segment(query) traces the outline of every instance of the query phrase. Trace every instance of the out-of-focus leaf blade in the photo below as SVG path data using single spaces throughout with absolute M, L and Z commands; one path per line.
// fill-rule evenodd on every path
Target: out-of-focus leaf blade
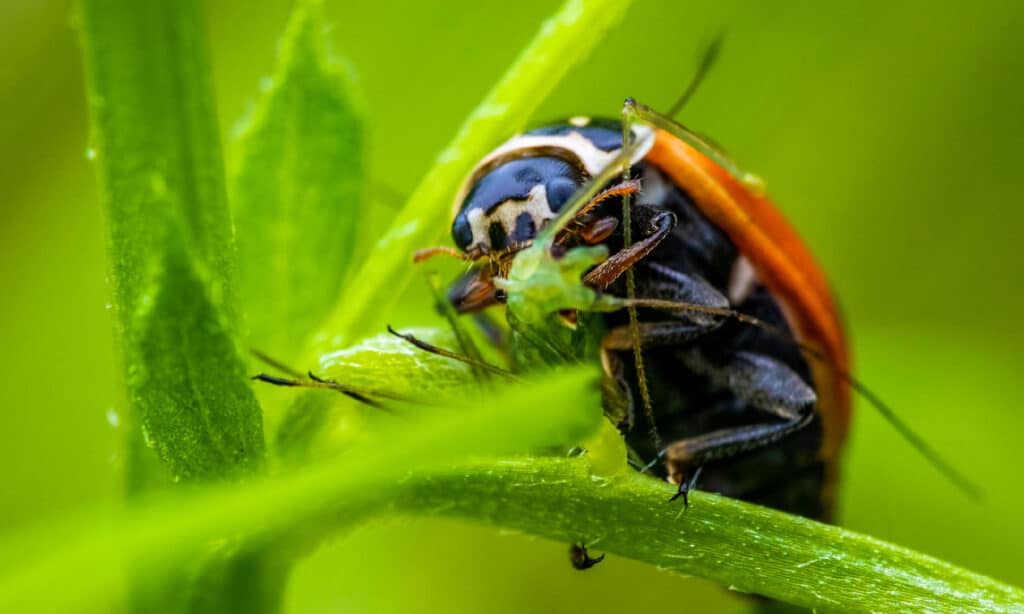
M 11 548 L 31 543 L 33 548 L 18 552 L 21 564 L 0 570 L 0 612 L 110 611 L 122 589 L 125 569 L 144 569 L 150 581 L 178 572 L 183 560 L 195 559 L 197 550 L 231 548 L 235 540 L 251 544 L 294 530 L 298 536 L 334 531 L 386 506 L 412 472 L 445 466 L 466 458 L 521 453 L 533 449 L 570 446 L 588 437 L 602 421 L 595 371 L 579 368 L 548 376 L 488 397 L 484 404 L 476 397 L 448 410 L 414 411 L 393 418 L 391 426 L 348 452 L 268 480 L 189 491 L 128 510 L 111 520 L 108 512 L 74 516 L 65 524 L 46 526 L 15 537 L 13 543 L 0 543 L 0 553 L 12 554 Z M 52 585 L 59 579 L 59 591 Z
M 239 471 L 250 471 L 259 467 L 263 458 L 263 437 L 258 413 L 254 414 L 253 398 L 241 362 L 235 358 L 234 340 L 218 315 L 204 287 L 182 252 L 170 247 L 166 252 L 162 272 L 157 276 L 149 307 L 138 316 L 138 368 L 131 369 L 128 382 L 148 440 L 175 475 L 184 478 L 215 478 Z
M 243 369 L 235 342 L 237 314 L 236 269 L 231 220 L 226 201 L 222 161 L 199 8 L 196 3 L 139 3 L 128 0 L 83 0 L 80 11 L 94 154 L 109 231 L 110 276 L 128 398 L 128 421 L 133 438 L 128 473 L 134 476 L 145 462 L 140 425 L 174 477 L 209 477 L 234 474 L 258 461 L 264 449 L 260 408 L 243 378 Z M 138 476 L 138 486 L 150 479 Z
M 240 140 L 238 166 L 232 177 L 232 205 L 236 219 L 243 298 L 252 345 L 283 360 L 294 360 L 296 353 L 336 299 L 352 258 L 360 223 L 360 208 L 365 206 L 363 195 L 364 141 L 360 114 L 352 95 L 354 77 L 350 68 L 332 54 L 325 36 L 318 3 L 306 1 L 296 7 L 282 41 L 277 71 L 269 88 L 263 94 Z

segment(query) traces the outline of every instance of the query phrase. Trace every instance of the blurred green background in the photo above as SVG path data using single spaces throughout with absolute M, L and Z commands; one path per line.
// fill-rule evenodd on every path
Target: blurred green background
M 714 136 L 746 167 L 764 176 L 776 200 L 807 238 L 837 288 L 851 330 L 858 373 L 926 437 L 984 486 L 985 502 L 976 505 L 954 490 L 864 404 L 858 404 L 847 452 L 839 521 L 847 527 L 929 553 L 1017 585 L 1024 584 L 1020 438 L 1024 423 L 1018 394 L 1024 346 L 1019 314 L 1023 301 L 1019 236 L 1024 220 L 1024 53 L 1021 46 L 1024 4 L 1009 2 L 792 2 L 778 3 L 641 1 L 584 67 L 572 73 L 538 114 L 538 121 L 573 114 L 615 114 L 626 95 L 664 108 L 684 86 L 701 46 L 723 29 L 727 40 L 719 63 L 683 116 L 687 123 Z M 0 355 L 0 458 L 5 469 L 0 516 L 3 530 L 86 506 L 115 503 L 119 496 L 115 370 L 106 288 L 102 221 L 88 160 L 82 77 L 70 2 L 33 0 L 0 4 L 0 183 L 2 187 Z M 747 608 L 718 588 L 614 557 L 584 575 L 570 570 L 563 545 L 454 522 L 385 519 L 322 547 L 298 568 L 287 597 L 291 611 L 605 611 L 623 608 Z M 551 1 L 417 3 L 380 0 L 370 3 L 327 2 L 335 45 L 358 67 L 367 103 L 373 179 L 408 193 L 464 117 L 558 3 Z M 232 125 L 251 106 L 261 78 L 272 71 L 277 40 L 289 12 L 287 0 L 208 2 L 208 25 L 220 119 L 229 152 Z M 418 286 L 391 320 L 403 326 L 431 320 Z

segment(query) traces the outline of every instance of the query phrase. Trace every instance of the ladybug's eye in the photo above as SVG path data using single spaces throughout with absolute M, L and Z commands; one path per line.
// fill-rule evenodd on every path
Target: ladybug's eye
M 549 206 L 553 212 L 558 212 L 569 200 L 578 189 L 577 183 L 565 177 L 556 177 L 547 182 L 546 187 L 546 194 Z
M 463 250 L 467 249 L 472 242 L 473 236 L 471 227 L 466 215 L 461 212 L 456 218 L 453 224 L 452 231 L 452 235 L 456 245 Z

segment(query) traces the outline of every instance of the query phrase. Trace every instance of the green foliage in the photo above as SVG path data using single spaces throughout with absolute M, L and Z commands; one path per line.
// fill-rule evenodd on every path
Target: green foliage
M 132 355 L 128 381 L 134 407 L 141 417 L 145 436 L 174 475 L 185 479 L 222 477 L 240 470 L 248 472 L 259 468 L 263 458 L 263 436 L 260 418 L 241 363 L 236 357 L 234 340 L 207 295 L 206 289 L 184 255 L 173 246 L 164 251 L 165 261 L 155 281 L 153 294 L 138 318 L 138 353 Z
M 109 231 L 110 277 L 127 390 L 131 458 L 129 471 L 138 487 L 159 479 L 142 468 L 150 466 L 140 439 L 143 432 L 175 479 L 231 475 L 259 464 L 264 453 L 260 407 L 242 377 L 243 369 L 235 344 L 237 316 L 236 273 L 231 221 L 226 202 L 221 155 L 198 11 L 194 2 L 142 4 L 125 0 L 84 0 L 81 5 L 82 37 L 90 96 L 93 149 Z
M 242 291 L 256 343 L 291 357 L 326 313 L 311 355 L 319 357 L 319 373 L 373 394 L 420 398 L 431 405 L 398 404 L 397 415 L 378 414 L 343 437 L 331 419 L 338 396 L 323 391 L 300 396 L 273 433 L 275 463 L 264 463 L 262 420 L 236 346 L 239 314 L 231 220 L 225 202 L 221 159 L 196 4 L 82 0 L 82 27 L 101 191 L 110 229 L 111 276 L 128 400 L 129 450 L 144 451 L 142 432 L 174 478 L 251 478 L 196 481 L 194 488 L 166 490 L 116 513 L 81 514 L 39 528 L 3 545 L 20 562 L 0 574 L 0 609 L 10 611 L 108 610 L 120 600 L 126 574 L 133 605 L 194 612 L 237 609 L 274 611 L 290 564 L 324 538 L 369 516 L 396 512 L 463 517 L 565 541 L 584 540 L 588 546 L 798 604 L 825 609 L 1014 610 L 1024 601 L 1021 591 L 919 554 L 844 530 L 711 495 L 695 495 L 689 513 L 666 503 L 672 487 L 627 469 L 622 441 L 601 417 L 596 372 L 582 367 L 483 392 L 464 385 L 471 373 L 463 365 L 418 352 L 390 335 L 343 347 L 398 295 L 411 276 L 408 256 L 441 234 L 444 212 L 461 175 L 495 142 L 522 125 L 570 68 L 582 59 L 630 4 L 608 0 L 570 1 L 544 28 L 466 122 L 358 271 L 349 276 L 362 179 L 362 132 L 346 74 L 329 57 L 314 4 L 300 4 L 285 35 L 278 75 L 263 99 L 243 142 L 233 193 L 238 201 L 244 282 Z M 522 260 L 510 281 L 516 309 L 528 320 L 542 320 L 547 310 L 594 300 L 576 282 L 580 271 L 602 254 L 581 249 L 557 261 L 541 248 Z M 155 481 L 146 455 L 133 455 L 127 469 L 143 485 Z M 549 453 L 582 443 L 589 450 L 583 458 L 563 459 Z M 453 338 L 418 329 L 415 333 L 444 345 Z M 339 302 L 333 299 L 347 276 L 353 280 Z
M 360 392 L 378 398 L 416 399 L 440 406 L 470 380 L 470 370 L 463 364 L 418 350 L 407 342 L 389 334 L 380 334 L 353 346 L 325 354 L 320 360 L 317 375 L 335 381 L 342 382 Z M 303 460 L 320 448 L 335 450 L 363 434 L 359 420 L 348 430 L 335 427 L 327 438 L 331 410 L 338 406 L 339 395 L 332 391 L 311 391 L 298 396 L 289 407 L 276 431 L 274 451 L 287 462 Z M 421 339 L 445 347 L 453 347 L 454 335 L 436 329 L 419 328 L 408 331 Z
M 232 178 L 232 206 L 236 219 L 243 296 L 252 345 L 282 360 L 295 360 L 297 352 L 337 298 L 347 272 L 367 205 L 363 194 L 364 142 L 361 117 L 353 100 L 353 72 L 330 52 L 316 2 L 303 2 L 296 8 L 281 43 L 278 69 L 241 138 L 239 166 Z

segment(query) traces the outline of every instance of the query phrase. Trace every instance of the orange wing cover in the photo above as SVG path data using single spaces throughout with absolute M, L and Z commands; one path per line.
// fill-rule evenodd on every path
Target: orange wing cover
M 848 373 L 849 359 L 843 328 L 826 278 L 798 234 L 782 216 L 767 197 L 755 194 L 718 164 L 669 133 L 660 130 L 656 133 L 653 147 L 645 158 L 687 191 L 704 214 L 725 232 L 751 263 L 761 279 L 780 299 L 789 321 L 800 341 L 823 352 L 834 365 L 813 358 L 810 363 L 819 397 L 819 411 L 823 422 L 824 440 L 821 455 L 828 462 L 835 477 L 838 454 L 847 433 L 850 416 L 850 389 L 837 372 Z

